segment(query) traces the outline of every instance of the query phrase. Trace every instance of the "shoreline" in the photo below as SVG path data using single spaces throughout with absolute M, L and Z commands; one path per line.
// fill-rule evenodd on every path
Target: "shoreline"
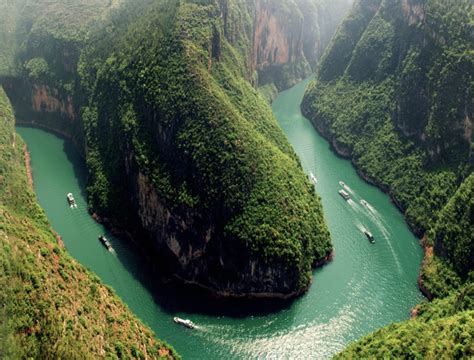
M 23 148 L 23 152 L 25 164 L 27 178 L 28 180 L 28 184 L 32 192 L 36 195 L 34 188 L 34 184 L 32 171 L 31 164 L 31 157 L 26 144 L 24 144 Z M 65 244 L 60 235 L 56 232 L 52 226 L 50 226 L 50 229 L 56 240 L 58 244 L 61 248 L 65 248 Z
M 420 266 L 417 285 L 420 293 L 430 301 L 433 299 L 433 295 L 424 287 L 422 276 L 421 276 L 423 268 L 433 254 L 433 250 L 431 246 L 426 245 L 425 234 L 419 230 L 414 228 L 413 225 L 408 222 L 405 214 L 405 210 L 397 200 L 395 199 L 388 186 L 377 182 L 364 173 L 355 164 L 348 149 L 342 149 L 321 125 L 312 120 L 304 113 L 303 109 L 300 110 L 302 114 L 311 124 L 321 137 L 323 137 L 329 144 L 332 151 L 338 156 L 344 159 L 349 160 L 359 176 L 366 182 L 371 185 L 376 187 L 389 196 L 390 200 L 402 214 L 405 222 L 409 226 L 410 230 L 419 240 L 419 244 L 424 252 L 423 260 Z
M 313 282 L 313 277 L 306 287 L 290 293 L 253 292 L 245 293 L 237 293 L 224 290 L 217 290 L 193 280 L 187 280 L 176 274 L 174 274 L 161 278 L 161 282 L 168 283 L 174 281 L 176 285 L 180 285 L 201 290 L 211 299 L 238 300 L 236 299 L 247 300 L 265 300 L 288 301 L 295 300 L 308 292 Z M 98 223 L 102 225 L 115 236 L 130 242 L 140 250 L 141 255 L 149 264 L 153 269 L 152 257 L 150 257 L 143 245 L 137 242 L 132 232 L 125 228 L 122 228 L 116 225 L 108 218 L 102 217 L 95 212 L 90 212 L 90 216 Z M 335 250 L 333 249 L 330 254 L 314 262 L 312 266 L 312 272 L 330 263 L 335 258 Z
M 26 144 L 24 144 L 23 149 L 25 165 L 28 182 L 30 188 L 34 193 L 34 186 L 32 173 L 31 164 L 31 158 Z

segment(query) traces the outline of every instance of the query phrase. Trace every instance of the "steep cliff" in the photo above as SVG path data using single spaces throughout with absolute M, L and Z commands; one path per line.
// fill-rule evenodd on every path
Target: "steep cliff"
M 447 296 L 464 284 L 471 285 L 473 268 L 472 205 L 472 147 L 473 89 L 474 59 L 472 55 L 473 42 L 473 9 L 469 1 L 407 0 L 361 0 L 356 3 L 331 42 L 318 70 L 316 79 L 307 90 L 302 106 L 303 111 L 321 133 L 330 140 L 335 150 L 342 155 L 350 158 L 363 177 L 389 192 L 393 200 L 405 214 L 410 225 L 423 239 L 426 255 L 420 277 L 421 290 L 430 298 Z M 421 340 L 415 341 L 414 334 L 416 329 L 429 332 L 444 327 L 452 327 L 453 332 L 445 331 L 451 346 L 459 340 L 454 336 L 459 327 L 453 319 L 444 319 L 428 324 L 422 319 L 414 323 L 409 323 L 382 330 L 350 348 L 343 356 L 381 356 L 392 347 L 400 350 L 399 356 L 409 353 L 414 357 L 419 350 L 422 354 L 433 356 L 437 353 L 433 343 L 427 343 L 424 349 Z M 403 338 L 403 343 L 414 341 L 413 346 L 402 350 L 392 341 L 395 335 L 406 330 L 411 334 Z M 387 341 L 387 348 L 375 345 L 382 340 Z M 461 355 L 469 354 L 472 348 L 462 348 Z M 472 313 L 461 316 L 472 321 Z M 455 354 L 458 349 L 447 349 Z
M 46 2 L 41 0 L 24 0 L 12 1 L 0 0 L 0 35 L 4 40 L 0 49 L 0 79 L 15 109 L 17 121 L 49 129 L 74 140 L 80 150 L 84 148 L 83 130 L 79 114 L 82 96 L 77 69 L 80 53 L 87 39 L 87 33 L 93 29 L 95 23 L 119 5 L 119 1 L 106 2 L 97 0 L 85 1 Z
M 430 228 L 441 209 L 472 170 L 472 87 L 473 59 L 471 55 L 472 37 L 468 24 L 472 11 L 466 2 L 461 1 L 450 7 L 439 1 L 424 2 L 364 0 L 357 3 L 353 11 L 340 28 L 322 62 L 317 79 L 308 90 L 303 103 L 303 110 L 321 132 L 349 157 L 366 177 L 389 191 L 417 233 L 421 235 Z
M 85 11 L 71 3 L 59 4 L 58 14 L 65 14 L 59 25 L 47 23 L 49 18 L 30 16 L 21 12 L 19 21 L 25 46 L 16 55 L 19 72 L 2 78 L 20 121 L 51 129 L 73 138 L 85 154 L 90 172 L 88 191 L 92 210 L 101 218 L 134 231 L 137 241 L 152 252 L 154 261 L 163 274 L 203 287 L 223 296 L 277 297 L 288 298 L 302 293 L 310 284 L 312 267 L 328 261 L 332 250 L 319 199 L 303 172 L 295 155 L 272 115 L 271 110 L 252 86 L 257 80 L 253 58 L 257 8 L 263 9 L 265 2 L 217 1 L 141 1 L 102 6 L 99 1 L 85 4 Z M 294 61 L 303 45 L 301 38 L 293 53 L 281 61 Z M 83 22 L 73 20 L 71 29 L 63 22 L 75 13 Z M 292 0 L 278 3 L 281 8 L 294 6 Z M 292 22 L 281 31 L 293 32 Z M 48 8 L 56 4 L 34 1 Z M 280 32 L 288 40 L 291 35 Z M 41 14 L 49 13 L 42 7 Z
M 257 70 L 258 76 L 258 85 L 265 96 L 270 99 L 279 91 L 286 89 L 309 76 L 341 20 L 349 9 L 352 1 L 348 0 L 293 0 L 284 2 L 273 0 L 257 0 L 253 38 L 252 69 Z
M 295 155 L 272 115 L 269 107 L 245 79 L 248 73 L 246 52 L 238 49 L 249 37 L 232 30 L 229 20 L 241 13 L 251 13 L 251 8 L 227 7 L 223 22 L 223 4 L 169 3 L 145 6 L 140 17 L 130 17 L 126 11 L 116 15 L 126 18 L 127 29 L 116 43 L 118 48 L 103 47 L 94 42 L 87 48 L 81 65 L 86 88 L 90 89 L 90 102 L 83 112 L 83 117 L 89 149 L 88 164 L 91 170 L 90 199 L 95 210 L 142 230 L 142 242 L 153 247 L 156 253 L 156 264 L 162 271 L 189 283 L 203 287 L 218 295 L 241 297 L 291 297 L 302 293 L 309 286 L 312 266 L 324 262 L 331 254 L 329 235 L 323 219 L 320 201 L 303 173 Z M 110 39 L 101 33 L 97 37 L 109 44 Z M 154 26 L 153 32 L 149 31 L 151 22 Z M 125 213 L 122 208 L 133 209 Z
M 143 357 L 172 359 L 178 357 L 172 349 L 155 338 L 153 333 L 132 315 L 111 289 L 103 285 L 100 280 L 71 258 L 57 241 L 44 214 L 37 203 L 25 170 L 25 146 L 20 137 L 15 134 L 13 113 L 4 91 L 0 86 L 0 287 L 0 359 L 38 358 L 60 358 Z

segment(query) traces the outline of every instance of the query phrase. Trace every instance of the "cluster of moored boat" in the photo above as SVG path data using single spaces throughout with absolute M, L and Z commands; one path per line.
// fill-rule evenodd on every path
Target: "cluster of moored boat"
M 345 189 L 341 189 L 337 192 L 347 201 L 351 200 L 351 198 L 350 194 L 346 191 L 347 187 L 347 186 L 343 181 L 339 181 L 339 185 Z M 366 236 L 371 243 L 375 243 L 375 239 L 372 233 L 366 229 L 363 230 L 365 236 Z M 360 202 L 364 207 L 368 207 L 368 203 L 363 198 Z

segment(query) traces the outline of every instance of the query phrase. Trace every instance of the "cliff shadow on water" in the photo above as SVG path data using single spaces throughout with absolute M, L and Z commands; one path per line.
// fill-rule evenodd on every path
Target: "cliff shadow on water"
M 224 316 L 238 318 L 252 316 L 263 316 L 286 309 L 292 304 L 293 300 L 269 299 L 237 299 L 217 297 L 194 285 L 184 285 L 170 277 L 166 277 L 158 270 L 159 266 L 153 263 L 153 257 L 142 247 L 138 245 L 139 233 L 132 233 L 111 225 L 108 219 L 102 219 L 90 213 L 90 209 L 79 207 L 78 211 L 83 212 L 81 217 L 87 216 L 87 223 L 82 217 L 81 226 L 90 226 L 91 222 L 98 226 L 103 226 L 102 231 L 106 237 L 113 240 L 114 248 L 114 254 L 128 273 L 144 287 L 153 297 L 154 301 L 159 308 L 171 315 L 180 312 L 212 316 Z M 58 139 L 62 145 L 61 149 L 68 161 L 72 165 L 73 175 L 73 181 L 77 183 L 74 195 L 82 200 L 85 205 L 87 197 L 87 178 L 88 174 L 84 158 L 79 153 L 75 144 L 69 139 L 56 132 L 39 127 L 18 124 L 17 128 L 20 133 L 24 130 L 37 129 L 45 132 Z M 50 174 L 52 176 L 61 176 L 60 172 Z

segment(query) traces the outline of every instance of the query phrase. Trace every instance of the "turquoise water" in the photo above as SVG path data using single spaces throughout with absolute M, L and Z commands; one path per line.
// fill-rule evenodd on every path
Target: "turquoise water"
M 318 179 L 317 190 L 321 197 L 335 248 L 335 258 L 330 264 L 314 272 L 314 283 L 306 295 L 289 304 L 280 306 L 227 304 L 168 290 L 155 282 L 154 276 L 137 250 L 128 242 L 108 234 L 116 253 L 108 253 L 96 238 L 107 231 L 94 221 L 87 212 L 85 191 L 86 171 L 83 163 L 70 143 L 42 130 L 21 127 L 17 128 L 29 147 L 36 193 L 54 228 L 61 235 L 70 254 L 100 277 L 106 283 L 112 286 L 132 311 L 155 331 L 157 336 L 171 343 L 185 359 L 255 359 L 259 358 L 310 359 L 328 358 L 350 342 L 391 322 L 408 319 L 410 308 L 423 299 L 417 288 L 417 276 L 422 257 L 422 250 L 398 211 L 385 194 L 361 180 L 349 162 L 336 156 L 300 112 L 299 107 L 307 81 L 279 95 L 273 106 L 274 113 L 298 155 L 306 172 L 313 172 Z M 172 319 L 175 315 L 193 320 L 200 327 L 194 331 L 174 325 Z M 341 179 L 347 184 L 353 201 L 346 202 L 338 194 Z M 79 206 L 73 211 L 66 204 L 65 195 L 73 191 Z M 374 233 L 376 243 L 371 245 L 362 232 L 363 227 Z M 372 206 L 368 209 L 360 204 L 362 198 Z

